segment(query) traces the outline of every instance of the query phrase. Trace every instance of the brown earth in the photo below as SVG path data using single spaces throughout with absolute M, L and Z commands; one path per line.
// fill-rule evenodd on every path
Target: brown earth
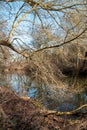
M 47 115 L 48 111 L 42 106 L 38 103 L 32 100 L 27 97 L 20 97 L 14 92 L 9 88 L 1 87 L 0 88 L 0 130 L 87 130 L 87 115 L 86 115 L 83 117 L 79 118 L 79 120 L 75 120 L 63 119 L 58 116 L 54 115 Z

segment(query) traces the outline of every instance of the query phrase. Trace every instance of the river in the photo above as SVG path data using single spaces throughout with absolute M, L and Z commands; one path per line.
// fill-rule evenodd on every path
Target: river
M 73 82 L 73 78 L 66 78 L 68 79 L 64 81 L 64 85 L 67 87 L 55 87 L 55 85 L 52 85 L 52 84 L 48 86 L 44 85 L 44 83 L 41 83 L 41 84 L 34 80 L 33 81 L 27 76 L 23 74 L 24 75 L 16 74 L 0 74 L 0 86 L 5 87 L 10 87 L 15 91 L 21 96 L 28 96 L 33 99 L 40 102 L 43 105 L 48 109 L 52 110 L 61 111 L 70 111 L 78 107 L 83 104 L 87 103 L 87 78 L 78 78 L 75 84 L 75 78 Z M 74 83 L 74 87 L 71 87 L 73 83 Z

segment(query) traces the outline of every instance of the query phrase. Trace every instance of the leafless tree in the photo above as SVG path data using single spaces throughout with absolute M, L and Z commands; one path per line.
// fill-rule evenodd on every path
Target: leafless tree
M 26 40 L 22 42 L 21 38 L 17 37 L 20 35 L 21 36 L 27 35 L 29 37 L 31 33 L 31 37 L 33 37 L 32 33 L 36 27 L 37 25 L 37 27 L 41 24 L 42 29 L 44 30 L 44 26 L 50 25 L 51 26 L 52 24 L 51 32 L 55 33 L 59 40 L 59 42 L 57 38 L 57 44 L 52 45 L 43 47 L 44 48 L 39 48 L 36 52 L 49 49 L 52 48 L 56 48 L 68 43 L 70 43 L 73 41 L 78 40 L 83 42 L 84 40 L 82 40 L 87 38 L 82 38 L 86 36 L 87 29 L 86 24 L 87 26 L 87 18 L 86 14 L 87 10 L 86 11 L 87 5 L 87 4 L 86 0 L 80 1 L 72 1 L 64 0 L 66 1 L 51 0 L 47 2 L 48 1 L 42 0 L 35 1 L 33 0 L 25 0 L 24 2 L 16 1 L 15 2 L 12 0 L 11 1 L 7 0 L 5 4 L 3 1 L 0 4 L 0 5 L 4 10 L 5 8 L 5 15 L 9 14 L 8 15 L 8 22 L 11 22 L 11 25 L 9 25 L 6 36 L 7 39 L 1 39 L 0 41 L 0 45 L 6 46 L 10 48 L 16 52 L 26 57 L 29 57 L 29 55 L 30 54 L 26 53 L 28 49 L 27 48 L 31 49 L 28 43 L 27 45 L 26 42 Z M 26 25 L 25 29 L 24 30 L 24 26 Z M 3 14 L 2 17 L 4 18 Z M 43 32 L 44 31 L 40 32 L 43 33 Z M 50 39 L 51 41 L 53 40 L 51 39 Z M 22 44 L 22 45 L 20 44 L 21 42 Z M 15 45 L 16 42 L 16 47 Z M 24 48 L 23 46 L 24 43 Z M 22 26 L 22 30 L 21 28 Z M 18 47 L 17 45 L 18 43 Z

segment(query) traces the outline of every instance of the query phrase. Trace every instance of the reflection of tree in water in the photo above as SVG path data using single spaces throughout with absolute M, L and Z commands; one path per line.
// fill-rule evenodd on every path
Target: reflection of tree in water
M 1 82 L 3 86 L 7 86 L 7 82 L 9 87 L 10 85 L 14 91 L 15 90 L 19 95 L 27 96 L 25 95 L 27 95 L 34 99 L 38 101 L 49 109 L 53 109 L 63 111 L 67 110 L 71 110 L 75 108 L 80 106 L 81 105 L 86 103 L 87 101 L 87 91 L 85 91 L 81 93 L 79 92 L 81 91 L 77 91 L 82 87 L 86 87 L 84 88 L 87 89 L 86 81 L 87 83 L 86 79 L 82 78 L 77 80 L 76 85 L 76 86 L 72 87 L 71 86 L 73 82 L 72 78 L 67 79 L 66 83 L 68 87 L 67 88 L 69 89 L 58 88 L 52 85 L 48 86 L 47 86 L 43 83 L 41 82 L 33 81 L 27 76 L 25 75 L 13 74 L 11 75 L 0 75 L 1 79 L 0 77 L 0 84 Z M 77 84 L 78 86 L 78 90 L 76 89 L 75 91 L 75 87 L 77 88 Z
M 27 95 L 27 91 L 28 91 L 31 84 L 31 81 L 28 79 L 30 78 L 24 75 L 13 74 L 11 77 L 10 82 L 11 87 L 12 86 L 14 90 L 16 90 L 19 95 L 27 96 L 25 95 Z

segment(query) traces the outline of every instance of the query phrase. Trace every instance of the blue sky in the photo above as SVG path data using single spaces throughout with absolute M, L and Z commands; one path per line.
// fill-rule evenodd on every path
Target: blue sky
M 28 15 L 27 16 L 19 25 L 15 30 L 13 34 L 13 38 L 11 39 L 16 38 L 21 38 L 22 41 L 25 42 L 31 46 L 32 46 L 31 41 L 32 41 L 32 37 L 31 33 L 33 25 L 33 23 L 32 25 L 34 19 L 34 15 L 32 13 Z M 9 34 L 10 31 L 12 27 L 13 22 L 15 18 L 16 14 L 21 6 L 25 3 L 23 2 L 12 2 L 8 3 L 4 2 L 0 5 L 0 17 L 2 14 L 3 19 L 6 20 L 7 20 L 7 24 L 5 28 L 6 30 L 7 28 L 7 32 L 5 29 L 5 32 Z M 51 23 L 51 22 L 54 24 L 52 25 L 53 27 L 55 31 L 56 25 L 57 24 L 53 22 L 55 21 L 50 19 L 50 15 L 45 15 L 45 11 L 42 11 L 42 15 L 39 10 L 40 17 L 41 15 L 41 18 L 43 14 L 45 18 L 46 16 L 46 19 L 42 18 L 43 24 L 46 25 Z M 36 15 L 35 19 L 35 23 L 36 25 L 40 25 L 40 21 Z M 30 9 L 30 7 L 25 4 L 25 9 L 24 7 L 22 11 L 26 12 L 26 11 Z M 19 20 L 24 13 L 21 13 L 17 20 Z M 57 21 L 60 22 L 58 19 L 57 17 Z M 61 13 L 60 13 L 61 15 L 63 14 Z M 16 41 L 15 42 L 16 44 Z
M 12 27 L 13 22 L 15 18 L 16 14 L 21 6 L 25 3 L 20 1 L 18 2 L 10 2 L 8 3 L 4 2 L 0 2 L 0 16 L 5 20 L 7 20 L 7 25 L 5 27 L 5 33 L 8 34 L 9 34 L 10 31 Z M 27 15 L 27 16 L 19 25 L 15 30 L 13 34 L 13 38 L 21 38 L 22 41 L 25 42 L 31 46 L 32 46 L 32 33 L 31 35 L 33 25 L 34 17 L 34 12 L 31 13 Z M 48 25 L 52 25 L 52 29 L 54 30 L 52 30 L 54 34 L 63 38 L 64 38 L 65 33 L 64 30 L 63 30 L 59 27 L 56 22 L 53 21 L 55 20 L 50 18 L 52 17 L 48 14 L 47 13 L 46 11 L 39 9 L 38 12 L 39 10 L 39 14 L 42 19 L 43 24 L 47 26 Z M 57 16 L 55 17 L 57 22 L 58 22 L 58 24 L 62 24 L 66 26 L 68 25 L 62 20 L 63 14 L 62 12 L 56 12 L 56 13 L 52 11 L 52 15 L 54 16 L 55 15 Z M 35 16 L 35 26 L 40 26 L 41 23 L 37 16 Z M 20 10 L 25 12 L 28 11 L 31 7 L 27 4 L 25 4 L 25 8 L 22 9 L 24 10 Z M 24 13 L 22 12 L 18 18 L 16 19 L 19 20 Z

